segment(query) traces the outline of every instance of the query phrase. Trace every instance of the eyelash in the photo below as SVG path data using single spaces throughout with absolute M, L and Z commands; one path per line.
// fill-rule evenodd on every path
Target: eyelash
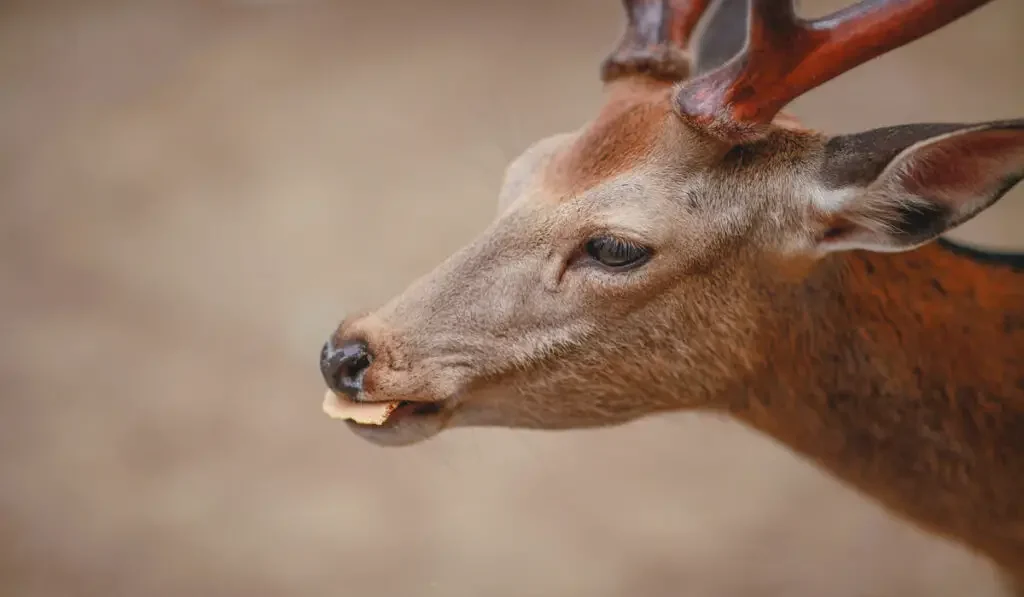
M 584 245 L 583 250 L 584 254 L 595 262 L 612 271 L 621 271 L 631 269 L 644 264 L 650 259 L 652 252 L 649 248 L 635 242 L 607 235 L 590 238 Z

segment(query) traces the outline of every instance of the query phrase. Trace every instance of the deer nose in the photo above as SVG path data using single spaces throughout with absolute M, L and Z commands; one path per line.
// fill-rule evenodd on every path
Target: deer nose
M 337 347 L 330 338 L 323 346 L 320 357 L 320 368 L 327 385 L 331 390 L 351 396 L 357 395 L 362 389 L 363 374 L 370 365 L 373 359 L 366 342 L 359 340 L 346 342 Z

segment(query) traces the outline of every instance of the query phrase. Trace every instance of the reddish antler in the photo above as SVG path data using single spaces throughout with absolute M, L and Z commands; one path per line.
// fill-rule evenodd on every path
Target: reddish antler
M 750 0 L 750 15 L 747 44 L 740 54 L 721 67 L 686 83 L 679 90 L 677 100 L 680 110 L 702 121 L 729 121 L 747 123 L 769 123 L 787 103 L 804 93 L 867 61 L 928 34 L 963 16 L 992 0 L 865 0 L 831 15 L 814 20 L 799 19 L 795 14 L 792 0 Z
M 693 31 L 712 0 L 622 0 L 628 15 L 627 29 L 616 49 L 602 64 L 601 75 L 603 80 L 608 81 L 627 74 L 640 73 L 653 77 L 672 81 L 686 79 L 690 70 L 690 60 L 687 48 Z

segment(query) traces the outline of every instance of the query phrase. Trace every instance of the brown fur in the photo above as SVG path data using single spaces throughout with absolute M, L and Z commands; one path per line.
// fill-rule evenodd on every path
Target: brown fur
M 847 253 L 820 265 L 786 301 L 765 302 L 773 312 L 763 318 L 776 323 L 765 327 L 760 354 L 772 357 L 750 383 L 749 401 L 732 410 L 739 418 L 805 454 L 901 514 L 947 536 L 966 542 L 1017 573 L 1024 572 L 1024 403 L 1024 311 L 1024 283 L 1021 275 L 1006 268 L 979 264 L 932 244 L 915 252 L 895 254 Z
M 509 169 L 513 197 L 481 237 L 374 314 L 345 322 L 337 336 L 367 338 L 377 357 L 364 382 L 365 399 L 441 401 L 437 416 L 409 418 L 385 429 L 357 429 L 373 441 L 402 444 L 428 437 L 447 427 L 489 425 L 544 428 L 600 427 L 678 408 L 724 409 L 795 449 L 912 520 L 981 550 L 1020 577 L 1024 571 L 1024 378 L 1024 275 L 977 263 L 932 245 L 906 253 L 815 253 L 817 207 L 807 208 L 801 189 L 820 180 L 827 139 L 817 134 L 777 126 L 757 141 L 722 152 L 709 150 L 707 137 L 672 115 L 664 88 L 642 84 L 615 86 L 608 106 L 583 132 L 539 144 Z M 610 227 L 636 231 L 662 255 L 626 282 L 577 264 L 578 247 L 592 232 Z
M 430 412 L 355 431 L 380 444 L 403 445 L 424 440 L 447 428 L 487 425 L 555 429 L 616 425 L 662 411 L 714 408 L 769 434 L 922 527 L 975 547 L 1024 582 L 1024 274 L 1010 267 L 983 263 L 930 241 L 991 205 L 1024 176 L 1024 121 L 970 125 L 909 125 L 832 138 L 803 129 L 788 115 L 768 124 L 702 123 L 679 112 L 673 87 L 655 77 L 622 76 L 607 85 L 608 102 L 584 129 L 537 142 L 507 168 L 496 219 L 479 237 L 381 308 L 341 324 L 335 340 L 365 339 L 374 357 L 357 399 L 431 402 Z M 585 254 L 589 241 L 612 236 L 650 249 L 651 258 L 632 270 L 612 271 Z
M 357 429 L 375 441 L 407 444 L 449 427 L 488 425 L 553 428 L 613 425 L 655 413 L 687 408 L 727 410 L 745 422 L 772 435 L 910 519 L 980 550 L 1024 578 L 1024 309 L 1024 275 L 959 256 L 934 245 L 901 253 L 819 252 L 818 220 L 836 205 L 808 203 L 808 194 L 850 193 L 828 187 L 843 176 L 821 166 L 829 142 L 822 135 L 781 127 L 726 152 L 710 150 L 708 137 L 670 113 L 671 95 L 658 85 L 615 85 L 607 107 L 584 131 L 537 144 L 509 169 L 507 206 L 481 237 L 371 316 L 355 318 L 339 329 L 340 338 L 366 337 L 377 356 L 364 385 L 366 398 L 440 401 L 437 416 L 409 418 L 384 429 Z M 602 228 L 632 234 L 655 247 L 660 256 L 638 272 L 614 276 L 579 263 L 581 243 Z M 934 165 L 909 156 L 898 177 L 865 194 L 900 215 L 901 199 L 885 200 L 900 179 L 913 189 L 926 183 Z M 935 223 L 892 220 L 893 244 L 915 239 Z M 991 155 L 956 172 L 987 172 Z M 922 153 L 968 158 L 925 144 Z M 999 138 L 984 131 L 965 140 Z M 857 164 L 855 156 L 844 154 L 838 163 Z
M 665 120 L 671 113 L 669 99 L 672 89 L 670 85 L 643 78 L 625 78 L 608 84 L 609 99 L 593 122 L 577 138 L 566 151 L 559 154 L 550 164 L 547 183 L 562 196 L 571 197 L 632 169 L 649 157 L 657 137 L 661 134 Z

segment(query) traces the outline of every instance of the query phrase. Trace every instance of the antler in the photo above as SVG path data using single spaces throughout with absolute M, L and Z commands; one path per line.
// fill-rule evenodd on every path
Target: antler
M 628 16 L 628 27 L 618 46 L 602 64 L 601 79 L 607 81 L 629 74 L 643 74 L 656 78 L 672 81 L 682 80 L 689 76 L 691 67 L 688 46 L 693 31 L 712 0 L 622 0 Z
M 680 87 L 676 100 L 681 112 L 702 121 L 729 121 L 754 124 L 769 123 L 785 105 L 800 95 L 865 62 L 926 35 L 963 16 L 992 0 L 865 0 L 831 15 L 813 20 L 799 19 L 794 12 L 793 0 L 750 0 L 750 14 L 746 48 L 738 55 L 717 69 L 687 82 Z

